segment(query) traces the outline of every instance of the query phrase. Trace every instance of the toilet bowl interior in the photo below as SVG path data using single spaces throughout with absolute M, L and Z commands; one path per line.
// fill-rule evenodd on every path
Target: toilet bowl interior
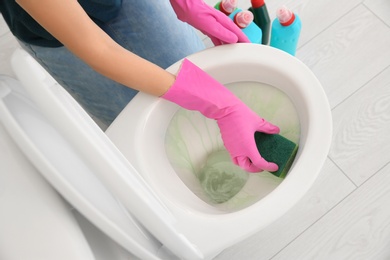
M 248 173 L 233 164 L 223 144 L 216 121 L 206 118 L 198 112 L 190 111 L 180 108 L 173 116 L 168 126 L 165 139 L 165 146 L 167 157 L 176 173 L 187 187 L 197 196 L 209 204 L 224 211 L 234 211 L 252 204 L 268 194 L 278 186 L 283 180 L 266 171 L 259 173 Z M 295 108 L 289 97 L 282 91 L 272 86 L 257 82 L 235 82 L 226 85 L 232 92 L 260 116 L 280 127 L 280 134 L 295 143 L 299 143 L 300 132 L 299 119 Z M 222 155 L 221 159 L 216 158 L 217 162 L 212 165 L 212 170 L 206 172 L 204 168 L 209 156 L 213 156 L 218 150 Z M 240 136 L 236 136 L 238 142 L 240 142 Z
M 210 183 L 221 181 L 210 179 L 209 183 L 204 184 L 199 180 L 198 171 L 204 164 L 209 154 L 213 151 L 224 149 L 217 125 L 214 120 L 207 119 L 198 112 L 185 110 L 173 104 L 163 100 L 156 100 L 151 109 L 146 111 L 142 128 L 142 133 L 137 138 L 136 145 L 138 161 L 143 165 L 141 172 L 161 196 L 198 210 L 209 212 L 234 212 L 257 202 L 270 193 L 284 181 L 267 172 L 255 174 L 245 174 L 237 179 L 232 178 L 226 185 L 241 186 L 236 194 L 225 194 L 230 192 L 229 187 L 210 187 Z M 279 67 L 265 66 L 261 64 L 252 64 L 226 63 L 217 68 L 212 68 L 206 71 L 233 91 L 240 98 L 258 114 L 281 128 L 281 135 L 298 144 L 300 148 L 295 159 L 298 160 L 304 148 L 309 125 L 308 109 L 306 99 L 305 88 L 301 87 L 302 82 L 288 73 L 281 71 Z M 226 199 L 222 204 L 220 199 L 216 204 L 215 197 L 221 196 L 221 191 Z M 294 168 L 293 164 L 290 170 Z

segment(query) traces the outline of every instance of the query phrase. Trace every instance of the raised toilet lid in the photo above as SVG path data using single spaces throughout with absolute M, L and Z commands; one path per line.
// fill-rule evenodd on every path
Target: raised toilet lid
M 190 259 L 203 259 L 201 252 L 174 228 L 175 218 L 144 181 L 140 175 L 115 146 L 71 96 L 48 75 L 38 63 L 23 50 L 19 49 L 14 54 L 12 58 L 12 65 L 15 73 L 23 86 L 17 81 L 7 77 L 0 77 L 1 86 L 0 93 L 0 119 L 4 121 L 8 131 L 20 148 L 45 177 L 74 207 L 110 237 L 141 259 L 158 259 L 157 255 L 161 246 L 160 241 L 174 253 L 179 256 Z

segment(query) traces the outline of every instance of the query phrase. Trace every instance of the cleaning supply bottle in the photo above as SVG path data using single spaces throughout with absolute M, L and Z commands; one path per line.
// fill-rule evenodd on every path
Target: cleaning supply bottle
M 219 10 L 224 13 L 224 14 L 229 15 L 236 9 L 238 4 L 237 5 L 237 0 L 221 0 L 221 1 L 217 3 L 214 7 L 215 9 Z
M 300 35 L 301 27 L 301 21 L 298 15 L 295 14 L 285 6 L 281 6 L 281 7 L 277 9 L 276 17 L 272 24 L 271 35 L 271 40 L 270 45 L 274 47 L 282 50 L 294 56 L 296 52 L 298 40 Z
M 234 23 L 241 29 L 247 28 L 249 24 L 253 22 L 254 18 L 254 15 L 249 11 L 239 11 L 241 12 L 237 12 L 233 18 Z
M 224 13 L 229 16 L 229 18 L 233 20 L 244 33 L 252 43 L 256 43 L 261 44 L 262 40 L 262 32 L 260 28 L 253 22 L 255 16 L 249 11 L 244 11 L 238 8 L 237 7 L 237 0 L 222 0 L 216 4 L 215 4 L 214 8 Z
M 264 1 L 265 0 L 251 0 L 251 6 L 249 9 L 254 15 L 254 21 L 262 31 L 262 44 L 267 45 L 269 44 L 270 31 L 271 25 L 271 21 L 269 15 L 268 10 Z
M 243 32 L 248 38 L 252 43 L 261 44 L 262 38 L 262 32 L 260 28 L 253 22 L 254 17 L 252 13 L 249 11 L 243 11 L 242 9 L 236 8 L 229 16 L 241 29 Z

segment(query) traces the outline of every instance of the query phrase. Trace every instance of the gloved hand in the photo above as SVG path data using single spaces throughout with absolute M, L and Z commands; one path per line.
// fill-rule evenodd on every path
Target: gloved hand
M 248 38 L 229 17 L 218 10 L 208 5 L 202 0 L 169 0 L 179 20 L 186 22 L 202 32 L 209 37 L 216 46 L 221 44 L 243 42 L 248 43 L 250 42 Z
M 260 155 L 255 142 L 254 135 L 256 131 L 272 134 L 279 133 L 279 128 L 271 124 L 257 115 L 231 92 L 226 88 L 202 70 L 185 58 L 174 83 L 170 88 L 162 97 L 183 107 L 189 110 L 195 110 L 200 112 L 205 116 L 216 120 L 219 127 L 224 144 L 230 155 L 233 162 L 248 172 L 259 172 L 263 170 L 272 171 L 278 171 L 278 166 L 274 163 L 268 162 Z

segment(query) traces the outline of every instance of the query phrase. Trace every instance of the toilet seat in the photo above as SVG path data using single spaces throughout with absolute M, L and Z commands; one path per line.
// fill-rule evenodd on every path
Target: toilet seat
M 270 194 L 252 206 L 235 212 L 222 212 L 201 201 L 177 178 L 164 157 L 161 140 L 154 140 L 160 146 L 150 147 L 145 151 L 158 162 L 151 163 L 136 150 L 146 137 L 131 139 L 132 136 L 142 136 L 140 131 L 153 131 L 152 117 L 156 119 L 153 109 L 160 106 L 164 107 L 161 119 L 155 123 L 167 124 L 166 118 L 172 116 L 179 107 L 164 100 L 144 94 L 137 95 L 109 128 L 106 136 L 66 92 L 24 51 L 18 49 L 13 56 L 13 66 L 16 74 L 34 102 L 41 116 L 39 120 L 54 129 L 57 134 L 53 142 L 62 138 L 70 147 L 69 154 L 77 154 L 75 161 L 79 160 L 87 169 L 82 171 L 87 182 L 95 183 L 93 191 L 89 194 L 90 187 L 76 178 L 72 182 L 65 177 L 66 173 L 58 170 L 37 145 L 41 140 L 34 141 L 35 136 L 29 134 L 23 120 L 3 101 L 10 97 L 10 90 L 2 90 L 2 104 L 0 108 L 1 120 L 7 120 L 8 129 L 21 148 L 52 185 L 82 213 L 114 240 L 142 259 L 158 259 L 158 251 L 162 244 L 179 257 L 186 259 L 208 259 L 213 257 L 224 249 L 259 231 L 282 215 L 302 197 L 314 181 L 325 159 L 330 146 L 331 128 L 331 119 L 329 106 L 320 85 L 314 76 L 304 65 L 293 57 L 293 63 L 297 66 L 289 76 L 292 81 L 301 80 L 305 90 L 297 94 L 287 89 L 286 93 L 294 99 L 294 94 L 300 101 L 300 95 L 307 95 L 314 98 L 298 104 L 302 110 L 307 107 L 318 107 L 300 114 L 301 119 L 316 123 L 302 127 L 301 149 L 296 158 L 315 152 L 317 156 L 316 163 L 298 160 L 291 169 L 296 172 L 293 176 L 289 176 Z M 240 44 L 219 47 L 190 56 L 189 59 L 217 79 L 223 78 L 221 84 L 241 80 L 259 80 L 253 71 L 241 70 L 234 74 L 224 73 L 233 66 L 237 68 L 250 62 L 255 69 L 266 61 L 269 68 L 258 73 L 263 78 L 273 81 L 274 85 L 283 84 L 272 73 L 287 59 L 291 65 L 291 57 L 271 47 Z M 160 171 L 162 166 L 168 170 L 163 173 L 170 175 L 169 182 L 163 178 L 167 176 L 149 175 L 154 171 Z M 180 65 L 179 61 L 168 70 L 175 73 Z M 139 128 L 131 127 L 130 119 L 140 124 Z M 36 129 L 36 133 L 42 133 L 42 125 Z M 55 148 L 49 152 L 61 156 Z M 31 110 L 32 103 L 24 111 Z M 312 172 L 310 176 L 301 170 Z M 322 149 L 317 149 L 319 141 Z M 321 119 L 315 117 L 321 113 Z M 259 63 L 256 59 L 264 59 Z

